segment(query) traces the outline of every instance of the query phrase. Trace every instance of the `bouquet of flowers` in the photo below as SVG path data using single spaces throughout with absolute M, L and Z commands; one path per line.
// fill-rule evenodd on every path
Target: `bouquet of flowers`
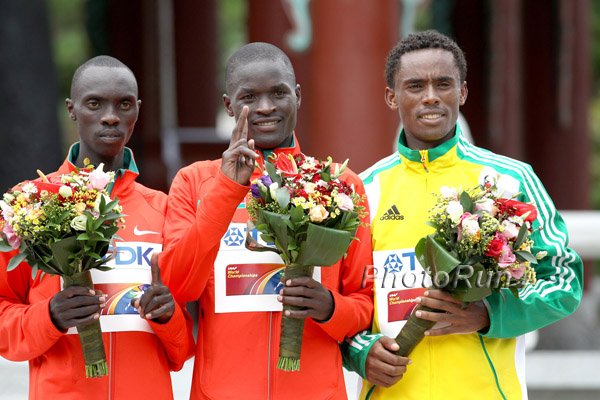
M 480 300 L 495 292 L 499 292 L 504 288 L 509 289 L 515 297 L 519 297 L 518 290 L 536 281 L 535 269 L 531 266 L 546 255 L 542 251 L 533 256 L 531 252 L 533 242 L 530 238 L 533 222 L 537 217 L 536 206 L 511 199 L 502 198 L 494 183 L 488 182 L 471 190 L 458 191 L 454 188 L 442 187 L 438 202 L 434 207 L 428 224 L 435 228 L 435 232 L 420 240 L 415 249 L 416 257 L 431 277 L 433 287 L 448 291 L 455 298 L 466 303 Z M 418 304 L 395 340 L 400 346 L 397 354 L 407 356 L 422 339 L 425 331 L 433 326 L 434 322 L 423 320 L 415 316 L 416 310 L 436 311 Z
M 65 287 L 77 285 L 93 289 L 90 270 L 94 268 L 105 270 L 110 269 L 104 266 L 109 245 L 123 221 L 122 209 L 117 200 L 110 200 L 107 188 L 114 180 L 114 172 L 103 172 L 103 163 L 95 169 L 87 161 L 85 168 L 73 172 L 48 178 L 39 171 L 41 180 L 23 182 L 5 194 L 0 202 L 1 209 L 0 226 L 1 232 L 0 251 L 19 250 L 6 267 L 8 271 L 15 269 L 21 262 L 27 261 L 31 267 L 33 280 L 39 274 L 40 280 L 45 273 L 63 277 Z M 100 324 L 98 320 L 78 328 L 86 366 L 86 377 L 100 377 L 108 373 Z
M 272 156 L 265 164 L 265 169 L 261 177 L 252 182 L 250 199 L 247 206 L 252 222 L 261 233 L 261 238 L 268 243 L 274 243 L 274 247 L 261 246 L 248 234 L 245 245 L 252 251 L 276 251 L 285 262 L 284 280 L 305 276 L 312 277 L 314 266 L 328 266 L 334 264 L 344 255 L 355 236 L 363 208 L 360 204 L 362 200 L 355 192 L 353 187 L 339 179 L 347 164 L 347 160 L 343 165 L 333 164 L 330 157 L 324 162 L 302 154 L 294 155 L 281 154 Z M 289 318 L 283 314 L 282 322 L 278 368 L 287 371 L 296 371 L 300 369 L 300 357 L 304 320 Z M 298 308 L 284 305 L 284 311 Z

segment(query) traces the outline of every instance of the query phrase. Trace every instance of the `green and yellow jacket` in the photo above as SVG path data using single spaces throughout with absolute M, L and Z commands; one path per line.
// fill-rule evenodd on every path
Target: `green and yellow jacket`
M 539 218 L 533 223 L 534 232 L 531 237 L 535 244 L 531 252 L 546 251 L 547 255 L 536 265 L 537 283 L 522 290 L 518 299 L 505 288 L 504 293 L 495 293 L 484 300 L 489 313 L 490 325 L 486 332 L 425 338 L 410 355 L 412 362 L 401 380 L 389 388 L 374 388 L 369 399 L 404 399 L 427 400 L 450 399 L 526 399 L 524 368 L 525 349 L 524 334 L 546 326 L 572 313 L 579 305 L 582 294 L 583 265 L 579 256 L 568 247 L 568 236 L 566 227 L 542 184 L 529 165 L 474 146 L 462 137 L 458 125 L 456 136 L 437 147 L 427 150 L 411 150 L 406 145 L 404 131 L 400 135 L 398 152 L 378 162 L 362 174 L 371 212 L 375 309 L 372 331 L 357 335 L 344 348 L 346 366 L 364 376 L 365 361 L 371 346 L 383 334 L 390 337 L 397 335 L 414 306 L 412 300 L 423 292 L 424 273 L 414 254 L 414 248 L 419 239 L 433 232 L 433 228 L 425 224 L 442 186 L 468 189 L 492 178 L 506 197 L 516 195 L 517 200 L 536 203 Z M 364 380 L 361 400 L 374 385 Z

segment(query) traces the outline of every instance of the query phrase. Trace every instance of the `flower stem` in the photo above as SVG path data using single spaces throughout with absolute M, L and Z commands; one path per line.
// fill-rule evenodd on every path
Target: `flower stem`
M 301 307 L 285 305 L 283 307 L 284 314 L 282 315 L 280 341 L 280 347 L 279 358 L 277 368 L 286 371 L 300 371 L 300 356 L 302 344 L 302 339 L 305 320 L 287 317 L 285 315 L 285 310 L 301 310 Z M 290 264 L 286 266 L 284 274 L 284 282 L 290 279 L 301 277 L 312 277 L 314 266 L 305 266 L 297 264 Z
M 95 320 L 88 324 L 77 327 L 78 334 L 82 348 L 85 363 L 86 373 L 86 378 L 93 378 L 108 375 L 108 369 L 100 324 L 99 320 Z M 64 276 L 65 287 L 76 286 L 82 286 L 88 288 L 93 289 L 93 285 L 90 270 L 77 273 L 70 276 Z
M 434 326 L 435 322 L 426 320 L 416 317 L 416 311 L 423 311 L 436 312 L 436 310 L 421 305 L 417 305 L 411 314 L 408 320 L 395 339 L 399 346 L 400 347 L 396 354 L 406 358 L 424 337 L 424 332 Z

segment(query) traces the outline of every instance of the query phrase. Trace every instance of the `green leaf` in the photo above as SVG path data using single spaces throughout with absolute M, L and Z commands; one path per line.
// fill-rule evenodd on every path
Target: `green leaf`
M 425 238 L 426 241 L 424 250 L 425 260 L 425 266 L 431 268 L 433 274 L 441 272 L 451 273 L 461 262 L 457 259 L 430 235 Z
M 304 219 L 305 213 L 304 215 L 304 210 L 302 207 L 298 207 L 292 206 L 291 210 L 290 211 L 290 217 L 291 221 L 295 224 L 299 224 Z
M 492 293 L 491 289 L 487 287 L 483 287 L 479 288 L 477 287 L 473 287 L 469 289 L 456 289 L 451 292 L 452 296 L 456 299 L 463 302 L 472 302 L 481 300 L 487 297 Z
M 89 240 L 90 238 L 88 234 L 87 233 L 83 233 L 77 236 L 77 240 L 83 241 L 84 240 Z
M 514 248 L 519 248 L 525 240 L 528 232 L 526 224 L 524 223 L 520 228 L 514 246 Z
M 513 286 L 511 286 L 508 288 L 514 297 L 518 299 L 519 297 L 519 293 L 517 288 Z
M 8 252 L 14 250 L 10 245 L 3 240 L 0 240 L 0 251 L 3 252 Z
M 300 251 L 296 260 L 296 263 L 307 266 L 328 266 L 337 262 L 346 252 L 353 239 L 353 235 L 349 232 L 325 227 L 310 223 L 308 226 L 306 240 L 300 245 Z
M 274 190 L 275 194 L 275 198 L 279 205 L 282 209 L 286 209 L 288 206 L 290 202 L 290 194 L 287 188 L 277 188 Z
M 459 201 L 463 208 L 464 212 L 468 212 L 472 213 L 473 211 L 473 202 L 470 196 L 467 192 L 463 191 L 460 196 L 460 197 Z
M 55 263 L 56 267 L 59 268 L 62 273 L 67 274 L 70 272 L 71 267 L 70 256 L 77 253 L 78 249 L 80 248 L 77 242 L 76 236 L 71 236 L 64 239 L 57 241 L 53 243 L 49 246 L 53 256 Z
M 518 260 L 522 262 L 524 261 L 528 261 L 532 264 L 537 264 L 538 262 L 536 258 L 530 252 L 526 251 L 517 251 L 514 253 Z
M 20 263 L 24 261 L 27 255 L 28 254 L 24 253 L 21 252 L 12 257 L 7 267 L 7 271 L 11 271 L 15 269 Z
M 269 162 L 265 162 L 265 167 L 268 174 L 272 181 L 273 182 L 278 183 L 279 186 L 281 186 L 282 181 L 280 176 L 277 173 L 275 166 L 271 163 Z

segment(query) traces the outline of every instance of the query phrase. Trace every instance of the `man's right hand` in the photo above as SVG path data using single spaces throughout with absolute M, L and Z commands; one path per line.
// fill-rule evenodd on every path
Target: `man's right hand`
M 233 131 L 228 149 L 222 154 L 222 164 L 221 168 L 223 173 L 231 179 L 242 185 L 248 185 L 251 176 L 254 170 L 254 160 L 258 157 L 254 150 L 254 139 L 248 140 L 248 116 L 249 108 L 244 106 Z
M 105 306 L 106 296 L 99 291 L 95 291 L 81 286 L 71 286 L 57 293 L 51 300 L 49 306 L 51 319 L 55 326 L 61 331 L 65 331 L 72 327 L 84 325 L 95 320 L 99 319 L 101 309 Z
M 407 367 L 411 362 L 409 358 L 398 356 L 393 353 L 400 348 L 393 338 L 383 336 L 373 345 L 369 351 L 366 362 L 366 379 L 377 386 L 388 387 L 400 380 L 406 371 Z

